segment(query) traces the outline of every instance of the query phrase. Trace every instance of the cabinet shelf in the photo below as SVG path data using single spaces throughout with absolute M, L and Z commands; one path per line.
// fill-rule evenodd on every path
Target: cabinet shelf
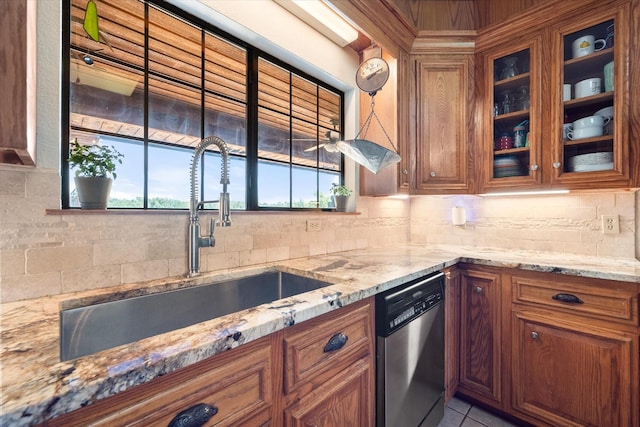
M 564 62 L 564 66 L 565 82 L 572 84 L 572 85 L 585 78 L 585 70 L 595 70 L 595 72 L 587 74 L 601 73 L 605 65 L 613 60 L 614 56 L 614 48 L 608 48 L 582 57 L 570 59 Z
M 605 101 L 609 101 L 613 102 L 614 94 L 615 92 L 612 91 L 585 97 L 571 100 L 564 102 L 565 109 L 572 109 L 577 107 L 581 107 L 588 106 L 605 102 Z
M 529 84 L 530 72 L 525 72 L 509 78 L 501 80 L 495 82 L 494 86 L 496 90 L 502 90 L 515 89 L 520 86 Z
M 565 141 L 565 146 L 572 146 L 579 145 L 592 144 L 606 142 L 613 142 L 613 135 L 604 135 L 602 136 L 581 139 L 577 140 L 569 140 Z
M 529 110 L 522 110 L 514 112 L 500 115 L 494 117 L 494 122 L 497 122 L 510 120 L 524 118 L 528 118 L 529 114 L 530 114 Z
M 529 153 L 530 149 L 529 147 L 523 147 L 519 148 L 515 148 L 499 150 L 495 150 L 494 153 L 495 157 L 496 156 L 511 154 Z

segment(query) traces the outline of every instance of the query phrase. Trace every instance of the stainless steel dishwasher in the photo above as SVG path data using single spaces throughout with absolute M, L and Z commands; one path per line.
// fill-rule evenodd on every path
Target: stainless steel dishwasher
M 444 416 L 444 273 L 439 273 L 413 280 L 376 296 L 377 374 L 376 384 L 377 404 L 377 427 L 436 427 Z

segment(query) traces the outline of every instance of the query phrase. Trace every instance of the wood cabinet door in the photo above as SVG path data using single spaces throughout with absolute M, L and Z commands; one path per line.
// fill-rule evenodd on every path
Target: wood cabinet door
M 515 42 L 507 39 L 502 45 L 482 54 L 481 61 L 480 79 L 483 85 L 482 92 L 482 114 L 484 125 L 481 130 L 483 158 L 482 172 L 483 180 L 482 185 L 485 190 L 508 188 L 529 188 L 541 185 L 544 172 L 542 157 L 544 138 L 542 132 L 544 91 L 542 87 L 543 78 L 541 74 L 543 34 L 539 32 Z
M 637 379 L 638 337 L 631 334 L 592 326 L 587 320 L 569 320 L 565 317 L 552 318 L 545 312 L 532 312 L 514 311 L 512 321 L 513 356 L 512 385 L 512 406 L 515 414 L 522 413 L 556 426 L 605 426 L 609 427 L 638 425 L 636 412 L 638 403 L 633 378 Z
M 285 427 L 362 427 L 373 426 L 375 410 L 369 397 L 371 388 L 371 366 L 368 358 L 359 360 L 340 372 L 340 374 L 326 379 L 324 385 L 318 388 L 295 403 L 285 410 Z
M 499 274 L 482 271 L 465 270 L 461 272 L 460 337 L 460 383 L 459 388 L 469 395 L 500 409 L 502 397 L 501 376 L 501 285 L 501 278 Z
M 551 105 L 551 134 L 548 139 L 551 144 L 551 183 L 570 188 L 586 189 L 630 186 L 629 133 L 629 67 L 621 65 L 629 62 L 629 20 L 630 12 L 628 3 L 615 5 L 609 2 L 596 7 L 584 9 L 572 14 L 572 20 L 563 20 L 551 29 L 551 88 L 547 91 Z M 614 37 L 610 38 L 602 49 L 582 56 L 574 57 L 572 46 L 581 36 L 592 35 L 597 39 L 605 40 L 609 31 L 614 31 Z M 576 126 L 577 121 L 595 115 L 605 114 L 607 122 L 611 119 L 611 123 L 600 127 L 596 133 L 573 129 L 574 134 L 567 138 L 563 134 L 563 126 Z M 587 93 L 577 92 L 577 85 L 589 78 L 598 78 L 600 83 Z M 608 64 L 614 68 L 611 88 L 605 81 L 605 68 Z M 571 99 L 563 100 L 563 83 L 571 86 Z M 613 108 L 612 113 L 602 113 L 606 108 Z
M 414 193 L 419 194 L 456 193 L 470 193 L 472 186 L 471 173 L 471 147 L 473 135 L 472 113 L 474 102 L 474 86 L 473 82 L 474 64 L 473 55 L 461 54 L 453 55 L 422 55 L 417 57 L 415 62 L 416 84 L 415 98 L 416 108 L 416 176 Z

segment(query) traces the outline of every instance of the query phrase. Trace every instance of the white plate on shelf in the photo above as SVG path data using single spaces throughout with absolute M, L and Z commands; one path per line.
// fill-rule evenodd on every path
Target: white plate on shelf
M 612 170 L 614 167 L 614 162 L 609 163 L 591 164 L 577 164 L 570 167 L 570 171 L 575 172 L 588 172 L 593 171 Z

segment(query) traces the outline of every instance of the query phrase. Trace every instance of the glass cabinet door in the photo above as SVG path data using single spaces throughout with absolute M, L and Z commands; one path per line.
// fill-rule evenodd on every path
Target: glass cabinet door
M 490 111 L 490 125 L 484 130 L 485 150 L 486 155 L 485 173 L 488 178 L 486 185 L 490 187 L 510 186 L 540 182 L 538 128 L 540 117 L 540 88 L 539 70 L 537 66 L 538 50 L 538 40 L 534 39 L 529 42 L 506 51 L 493 53 L 485 62 L 489 90 L 487 98 L 488 102 L 485 111 Z
M 622 124 L 627 123 L 627 108 L 623 107 L 624 73 L 619 69 L 619 63 L 624 64 L 622 46 L 629 46 L 623 39 L 627 33 L 623 19 L 616 19 L 622 12 L 613 10 L 609 16 L 584 17 L 568 28 L 564 26 L 551 35 L 555 40 L 556 58 L 561 57 L 558 79 L 551 79 L 558 101 L 553 103 L 552 114 L 554 125 L 554 134 L 551 139 L 556 143 L 553 152 L 552 165 L 553 169 L 552 182 L 571 184 L 612 181 L 626 178 L 628 165 L 624 165 L 627 136 Z

